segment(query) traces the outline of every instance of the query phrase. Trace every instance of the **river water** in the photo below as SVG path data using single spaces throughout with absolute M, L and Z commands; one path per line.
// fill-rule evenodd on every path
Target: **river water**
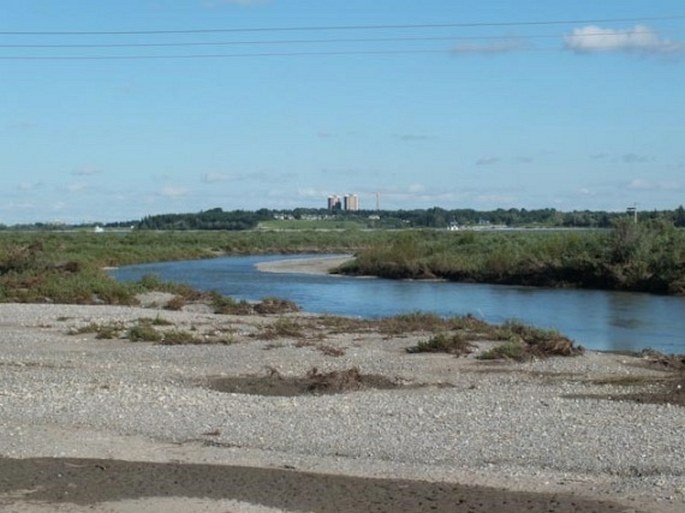
M 254 266 L 260 262 L 296 258 L 307 258 L 313 255 L 301 255 L 296 257 L 270 256 L 227 257 L 205 260 L 156 263 L 124 267 L 112 271 L 113 277 L 125 281 L 136 281 L 148 274 L 154 274 L 164 280 L 185 283 L 202 290 L 214 290 L 238 299 L 257 300 L 270 296 L 293 300 L 306 311 L 373 318 L 418 311 L 432 312 L 445 316 L 471 314 L 490 322 L 500 323 L 511 318 L 540 327 L 556 329 L 588 348 L 598 350 L 639 351 L 648 347 L 666 353 L 685 353 L 685 298 L 632 293 L 567 289 L 551 289 L 527 287 L 424 281 L 403 281 L 294 273 L 268 273 L 258 271 Z

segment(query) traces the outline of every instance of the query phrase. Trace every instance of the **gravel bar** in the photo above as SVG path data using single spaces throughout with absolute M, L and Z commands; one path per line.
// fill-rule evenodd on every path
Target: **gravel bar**
M 509 490 L 564 493 L 615 500 L 638 511 L 685 511 L 685 407 L 667 404 L 647 404 L 614 399 L 633 389 L 639 378 L 659 380 L 665 373 L 642 366 L 640 358 L 591 352 L 579 357 L 542 360 L 525 363 L 493 363 L 438 354 L 409 354 L 404 350 L 416 340 L 411 337 L 383 337 L 375 333 L 330 334 L 322 341 L 262 340 L 253 335 L 280 316 L 218 316 L 202 311 L 172 311 L 135 307 L 1 304 L 0 309 L 0 458 L 98 458 L 151 462 L 237 465 L 378 478 L 411 479 L 500 487 Z M 338 394 L 277 397 L 220 392 L 209 386 L 213 378 L 262 375 L 303 376 L 313 368 L 328 371 L 357 367 L 363 374 L 382 375 L 406 386 L 388 390 L 370 389 Z M 232 344 L 167 346 L 123 340 L 98 340 L 93 333 L 70 334 L 85 326 L 112 324 L 128 326 L 144 318 L 161 318 L 192 333 L 229 332 Z M 336 355 L 321 350 L 323 345 L 340 349 Z

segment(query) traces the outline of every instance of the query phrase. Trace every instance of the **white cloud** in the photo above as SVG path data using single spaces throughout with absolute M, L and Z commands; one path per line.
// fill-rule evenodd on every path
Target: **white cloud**
M 160 190 L 159 194 L 164 197 L 169 198 L 178 198 L 184 196 L 188 193 L 187 189 L 179 187 L 169 186 L 165 186 Z
M 72 177 L 73 176 L 92 176 L 96 175 L 100 173 L 100 171 L 94 168 L 89 167 L 85 167 L 83 168 L 77 169 L 71 172 Z
M 458 55 L 466 55 L 470 54 L 483 55 L 492 55 L 515 52 L 525 50 L 528 46 L 524 40 L 519 38 L 511 38 L 494 42 L 484 43 L 466 43 L 460 44 L 452 48 L 451 53 Z
M 475 196 L 474 200 L 480 205 L 489 206 L 493 206 L 502 207 L 510 205 L 516 204 L 519 199 L 517 196 L 508 194 L 480 194 L 482 195 Z
M 566 48 L 577 53 L 622 52 L 649 54 L 673 54 L 681 52 L 685 49 L 683 43 L 662 38 L 658 33 L 649 27 L 640 24 L 628 29 L 608 29 L 590 25 L 574 29 L 572 33 L 565 36 L 564 39 Z
M 408 133 L 404 134 L 395 134 L 394 137 L 403 141 L 422 141 L 430 139 L 431 137 L 427 135 L 421 134 L 417 134 Z
M 311 187 L 308 188 L 301 188 L 297 190 L 297 196 L 303 198 L 325 198 L 332 193 L 319 189 Z
M 202 176 L 202 180 L 204 183 L 211 184 L 225 181 L 229 178 L 227 175 L 219 173 L 206 173 Z
M 625 189 L 640 191 L 680 191 L 682 188 L 681 184 L 675 181 L 656 181 L 637 178 L 639 179 L 634 179 L 625 185 Z
M 654 160 L 650 156 L 644 155 L 640 155 L 633 153 L 628 153 L 621 156 L 621 161 L 625 163 L 632 164 L 641 163 L 645 163 Z
M 22 191 L 30 191 L 34 190 L 43 186 L 43 182 L 21 182 L 23 183 L 19 184 L 18 189 Z
M 80 192 L 86 189 L 86 185 L 81 183 L 72 183 L 65 186 L 66 190 L 71 193 L 75 193 Z

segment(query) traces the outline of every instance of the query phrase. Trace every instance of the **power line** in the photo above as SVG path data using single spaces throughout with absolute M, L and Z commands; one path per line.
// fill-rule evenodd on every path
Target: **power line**
M 306 39 L 262 40 L 202 42 L 139 43 L 49 44 L 0 44 L 0 48 L 51 49 L 74 48 L 150 48 L 183 47 L 234 46 L 265 45 L 314 44 L 360 43 L 413 42 L 446 41 L 460 41 L 465 40 L 474 41 L 507 40 L 516 39 L 517 36 L 509 35 L 505 36 L 447 36 L 364 38 Z M 547 34 L 541 35 L 525 35 L 524 39 L 559 39 L 558 35 Z M 604 32 L 593 33 L 584 31 L 583 37 L 606 36 Z
M 16 61 L 20 60 L 33 61 L 90 61 L 113 60 L 139 60 L 202 59 L 237 58 L 260 57 L 285 57 L 308 56 L 332 56 L 355 55 L 390 55 L 413 54 L 448 54 L 449 50 L 442 49 L 438 50 L 370 50 L 348 51 L 315 51 L 293 52 L 238 53 L 230 54 L 199 54 L 177 55 L 145 55 L 93 56 L 0 56 L 0 61 Z
M 319 31 L 386 30 L 413 29 L 458 28 L 534 26 L 598 23 L 614 23 L 637 22 L 684 19 L 685 15 L 668 15 L 662 16 L 631 18 L 608 18 L 586 19 L 556 20 L 541 20 L 510 22 L 476 22 L 425 24 L 350 25 L 336 26 L 311 26 L 277 27 L 228 28 L 206 29 L 148 30 L 104 31 L 0 31 L 0 35 L 9 36 L 54 36 L 135 35 L 195 34 L 222 33 L 276 32 Z

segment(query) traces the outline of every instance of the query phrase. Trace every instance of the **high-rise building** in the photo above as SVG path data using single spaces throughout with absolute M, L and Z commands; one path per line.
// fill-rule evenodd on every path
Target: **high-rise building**
M 328 209 L 331 210 L 340 210 L 342 206 L 341 207 L 341 202 L 340 198 L 336 195 L 333 195 L 328 197 Z
M 355 194 L 349 194 L 344 197 L 344 209 L 347 211 L 359 211 L 359 197 Z

